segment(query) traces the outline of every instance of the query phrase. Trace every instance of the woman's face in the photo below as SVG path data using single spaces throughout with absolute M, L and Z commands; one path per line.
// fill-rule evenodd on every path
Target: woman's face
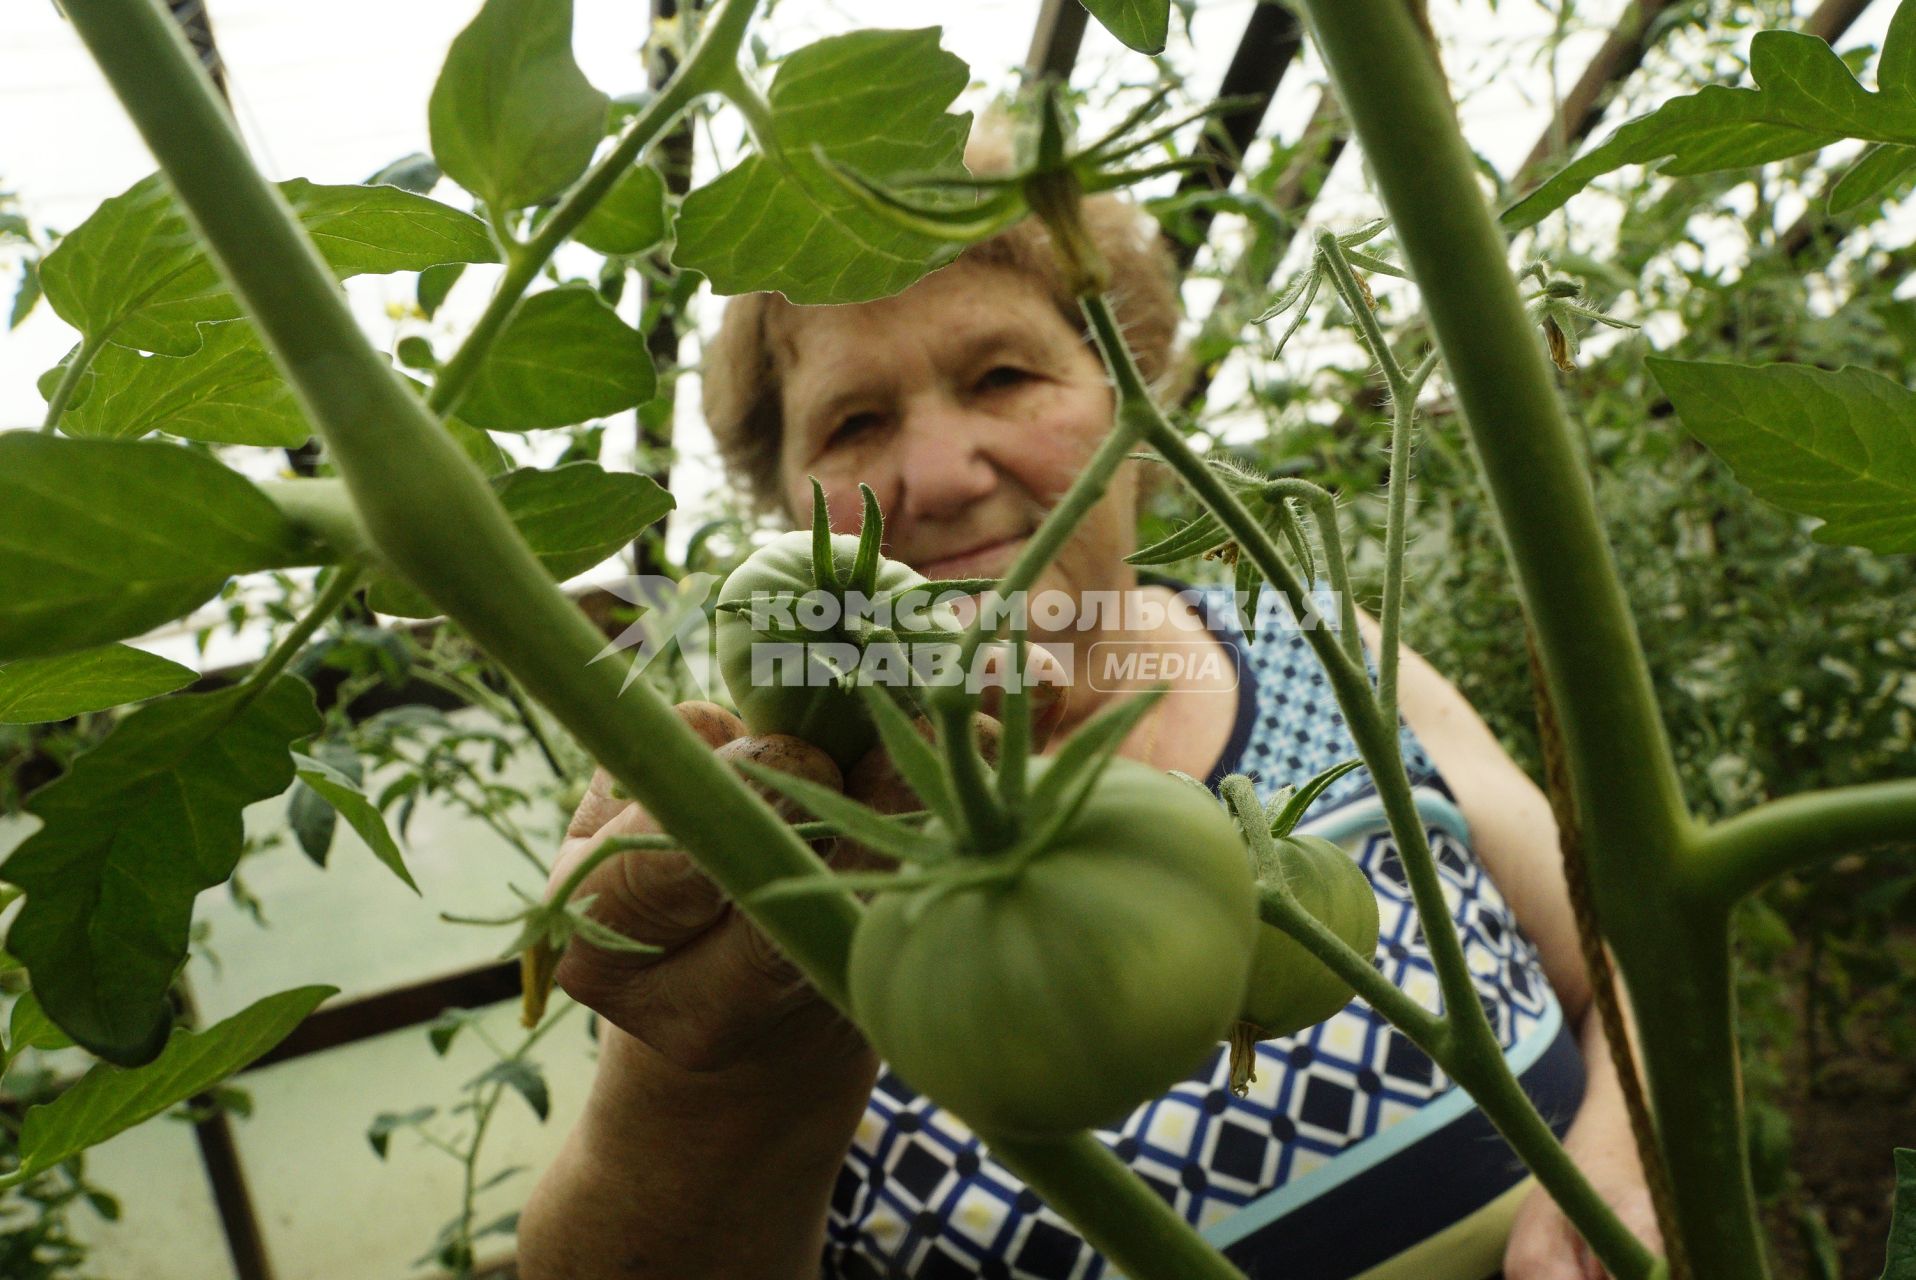
M 781 488 L 787 508 L 801 527 L 809 522 L 812 475 L 826 490 L 835 532 L 854 532 L 860 519 L 859 483 L 872 487 L 886 518 L 885 552 L 931 578 L 1000 577 L 1110 429 L 1115 401 L 1102 363 L 1036 284 L 1006 267 L 961 262 L 937 272 L 897 296 L 865 304 L 781 312 L 771 335 L 782 372 Z M 1130 588 L 1136 576 L 1122 558 L 1135 548 L 1136 463 L 1127 462 L 1036 586 L 1071 593 Z

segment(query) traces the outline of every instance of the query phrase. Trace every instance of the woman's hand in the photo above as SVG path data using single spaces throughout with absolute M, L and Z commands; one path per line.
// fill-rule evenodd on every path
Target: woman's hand
M 854 1061 L 867 1051 L 857 1030 L 805 982 L 801 974 L 682 851 L 632 850 L 606 859 L 580 885 L 579 895 L 596 895 L 589 913 L 624 936 L 661 948 L 662 955 L 609 951 L 576 938 L 568 947 L 555 973 L 557 984 L 608 1022 L 685 1071 L 713 1071 L 776 1055 L 783 1063 Z M 748 736 L 737 716 L 711 703 L 689 702 L 676 709 L 724 760 L 748 759 L 836 788 L 842 784 L 838 769 L 823 751 L 789 735 Z M 611 777 L 600 768 L 575 814 L 552 873 L 548 893 L 607 837 L 659 833 L 660 826 L 640 804 L 614 796 Z M 773 799 L 774 807 L 796 819 L 783 800 Z

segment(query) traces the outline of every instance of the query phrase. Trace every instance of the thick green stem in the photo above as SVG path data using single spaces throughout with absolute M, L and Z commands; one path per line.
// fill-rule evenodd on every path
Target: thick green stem
M 524 685 L 687 848 L 699 865 L 803 971 L 820 993 L 844 1009 L 849 940 L 862 908 L 842 886 L 788 900 L 754 901 L 756 891 L 788 876 L 829 876 L 814 852 L 642 681 L 621 697 L 622 672 L 597 659 L 604 639 L 558 590 L 512 525 L 483 476 L 357 328 L 332 277 L 282 198 L 253 168 L 203 73 L 159 0 L 69 0 L 66 11 L 171 181 L 192 222 L 299 396 L 337 463 L 369 540 L 401 575 L 428 596 Z M 1235 1275 L 1233 1269 L 1088 1133 L 1058 1143 L 997 1142 L 1000 1156 L 1136 1280 Z M 751 9 L 748 0 L 734 0 L 725 13 Z
M 445 417 L 455 410 L 497 338 L 516 311 L 525 292 L 554 253 L 656 138 L 662 136 L 682 111 L 700 96 L 726 88 L 736 76 L 737 56 L 745 30 L 756 7 L 756 0 L 730 0 L 708 20 L 696 48 L 662 89 L 629 124 L 617 143 L 565 196 L 524 244 L 505 243 L 506 271 L 475 326 L 436 377 L 427 403 L 435 413 Z
M 1638 1013 L 1645 1066 L 1675 1189 L 1681 1231 L 1698 1280 L 1747 1280 L 1767 1273 L 1744 1156 L 1728 970 L 1727 927 L 1715 905 L 1681 889 L 1676 873 L 1693 834 L 1635 630 L 1548 364 L 1509 271 L 1505 244 L 1491 216 L 1432 55 L 1401 0 L 1306 0 L 1319 48 L 1337 83 L 1422 296 L 1496 509 L 1567 748 L 1570 774 L 1597 906 Z
M 328 270 L 275 190 L 256 173 L 166 12 L 151 0 L 76 0 L 67 11 L 164 169 L 189 215 L 295 389 L 339 467 L 367 538 L 394 569 L 428 596 L 522 682 L 685 846 L 735 901 L 787 876 L 825 874 L 821 861 L 754 792 L 744 786 L 651 688 L 640 681 L 621 698 L 621 672 L 596 659 L 604 640 L 559 592 L 512 525 L 479 471 L 358 330 Z M 754 917 L 824 995 L 842 1005 L 850 933 L 861 909 L 850 894 L 835 891 L 801 905 L 768 902 Z
M 1916 778 L 1819 791 L 1775 800 L 1707 828 L 1696 837 L 1693 856 L 1683 864 L 1689 879 L 1703 892 L 1726 904 L 1734 903 L 1781 875 L 1808 867 L 1821 860 L 1892 843 L 1916 843 Z

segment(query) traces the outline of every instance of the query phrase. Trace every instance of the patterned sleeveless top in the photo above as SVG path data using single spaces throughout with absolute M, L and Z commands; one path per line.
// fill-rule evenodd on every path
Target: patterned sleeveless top
M 1497 1274 L 1510 1216 L 1529 1186 L 1523 1167 L 1479 1110 L 1427 1057 L 1367 1006 L 1355 1001 L 1322 1025 L 1258 1045 L 1256 1079 L 1245 1099 L 1231 1094 L 1223 1046 L 1193 1075 L 1098 1137 L 1252 1279 L 1343 1280 L 1347 1277 L 1477 1280 Z M 822 1274 L 830 1280 L 884 1277 L 1090 1280 L 1115 1275 L 1091 1246 L 996 1160 L 964 1125 L 886 1070 L 880 1075 L 831 1198 Z M 1583 1061 L 1537 955 L 1470 849 L 1468 829 L 1449 788 L 1406 725 L 1402 752 L 1480 997 L 1517 1076 L 1560 1136 L 1582 1100 Z M 1234 732 L 1207 782 L 1244 772 L 1264 797 L 1358 754 L 1314 651 L 1281 614 L 1246 641 L 1226 589 L 1201 590 L 1181 588 L 1238 665 L 1239 699 Z M 1439 987 L 1402 867 L 1367 768 L 1345 774 L 1313 806 L 1298 830 L 1334 839 L 1363 867 L 1376 889 L 1382 919 L 1375 964 L 1428 1008 L 1440 1007 Z

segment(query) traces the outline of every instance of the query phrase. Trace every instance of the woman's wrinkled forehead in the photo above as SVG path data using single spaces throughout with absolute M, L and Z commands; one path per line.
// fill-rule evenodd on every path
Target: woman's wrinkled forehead
M 977 346 L 986 339 L 1021 333 L 1032 341 L 1054 342 L 1085 341 L 1087 336 L 1077 324 L 1075 308 L 1068 316 L 1041 280 L 999 264 L 962 259 L 893 296 L 871 302 L 833 306 L 798 306 L 774 297 L 764 315 L 764 338 L 775 376 L 783 383 L 803 364 L 817 361 L 821 355 L 845 355 L 843 343 L 863 333 L 888 333 L 925 318 L 925 308 L 936 308 L 938 324 L 924 328 L 955 349 Z

